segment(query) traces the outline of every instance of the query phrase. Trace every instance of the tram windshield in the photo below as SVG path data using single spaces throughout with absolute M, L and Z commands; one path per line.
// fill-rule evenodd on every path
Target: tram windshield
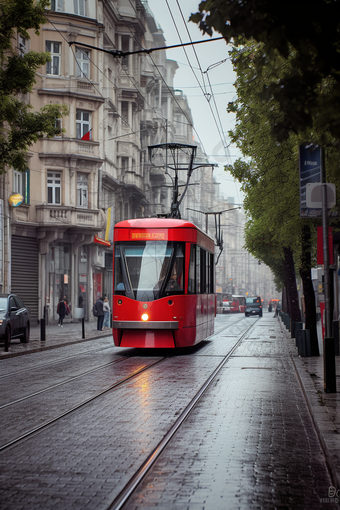
M 150 301 L 174 294 L 180 294 L 184 293 L 184 243 L 167 241 L 138 241 L 136 242 L 115 242 L 114 286 L 114 294 L 123 295 L 139 301 Z

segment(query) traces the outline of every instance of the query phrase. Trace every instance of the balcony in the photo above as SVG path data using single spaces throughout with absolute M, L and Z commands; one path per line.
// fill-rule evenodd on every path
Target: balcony
M 57 137 L 49 139 L 45 138 L 40 141 L 41 150 L 39 153 L 39 158 L 46 158 L 50 157 L 67 159 L 68 158 L 72 158 L 83 157 L 88 158 L 97 162 L 101 162 L 99 155 L 99 149 L 100 143 L 96 141 L 86 141 L 78 139 L 62 137 Z
M 37 222 L 41 227 L 57 227 L 61 228 L 65 231 L 70 229 L 79 231 L 84 230 L 96 232 L 102 230 L 105 226 L 106 219 L 102 210 L 85 209 L 65 206 L 49 205 L 41 205 L 36 206 Z

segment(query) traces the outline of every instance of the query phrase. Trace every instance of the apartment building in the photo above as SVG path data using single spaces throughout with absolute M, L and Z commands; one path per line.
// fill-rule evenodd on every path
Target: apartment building
M 138 0 L 113 0 L 106 2 L 95 0 L 52 0 L 47 23 L 41 27 L 40 35 L 25 41 L 18 35 L 18 47 L 22 51 L 49 51 L 52 60 L 36 74 L 36 84 L 28 100 L 36 111 L 48 104 L 67 104 L 69 115 L 58 121 L 64 130 L 62 135 L 52 139 L 42 138 L 30 149 L 28 168 L 24 174 L 10 168 L 1 178 L 1 201 L 2 243 L 0 284 L 3 292 L 13 291 L 19 294 L 30 308 L 34 319 L 45 317 L 50 324 L 57 320 L 57 303 L 64 295 L 71 306 L 72 319 L 84 313 L 87 320 L 92 318 L 92 305 L 98 296 L 112 293 L 112 250 L 101 243 L 101 239 L 112 240 L 112 225 L 123 219 L 164 214 L 170 211 L 172 181 L 164 161 L 150 160 L 148 147 L 171 142 L 194 145 L 191 113 L 185 95 L 173 89 L 173 80 L 178 64 L 168 59 L 164 50 L 147 55 L 142 52 L 117 57 L 117 51 L 131 52 L 165 45 L 163 32 L 145 3 Z M 202 167 L 193 178 L 193 185 L 181 208 L 182 214 L 201 200 L 200 184 L 205 183 L 205 190 L 214 189 L 213 174 Z M 25 200 L 20 207 L 12 208 L 7 199 L 13 193 L 21 193 Z M 214 202 L 212 191 L 203 206 L 211 207 Z M 199 147 L 201 161 L 208 161 Z

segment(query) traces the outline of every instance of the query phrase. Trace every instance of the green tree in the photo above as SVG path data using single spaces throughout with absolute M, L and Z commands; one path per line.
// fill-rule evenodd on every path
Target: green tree
M 204 0 L 199 5 L 199 12 L 191 15 L 190 20 L 198 24 L 202 31 L 211 34 L 215 30 L 224 36 L 227 42 L 233 41 L 237 44 L 238 38 L 243 37 L 262 43 L 262 53 L 258 55 L 256 65 L 259 69 L 274 57 L 276 51 L 285 58 L 291 57 L 292 63 L 277 82 L 262 83 L 262 97 L 267 100 L 274 98 L 278 102 L 282 115 L 280 120 L 270 117 L 273 132 L 279 140 L 287 139 L 291 132 L 302 133 L 307 129 L 317 129 L 322 137 L 323 131 L 329 131 L 333 137 L 340 139 L 340 124 L 339 120 L 340 102 L 340 59 L 339 0 L 315 0 L 312 5 L 306 1 L 297 2 L 258 0 Z M 327 140 L 322 138 L 322 144 L 326 144 Z
M 50 137 L 60 134 L 60 128 L 56 126 L 56 120 L 67 114 L 67 108 L 63 105 L 49 105 L 42 108 L 39 112 L 33 111 L 25 96 L 31 91 L 35 81 L 35 74 L 38 68 L 50 60 L 50 53 L 39 53 L 31 51 L 26 53 L 21 52 L 16 40 L 19 33 L 25 40 L 30 38 L 29 31 L 32 30 L 39 35 L 39 27 L 47 21 L 44 12 L 45 7 L 49 5 L 49 0 L 40 0 L 36 2 L 32 0 L 0 0 L 0 138 L 0 173 L 6 172 L 6 166 L 10 166 L 22 171 L 27 168 L 26 152 L 32 143 L 45 136 Z
M 296 284 L 295 270 L 298 270 L 303 281 L 306 306 L 306 327 L 311 330 L 312 351 L 313 355 L 318 355 L 314 291 L 311 283 L 312 249 L 310 225 L 314 233 L 314 220 L 302 219 L 299 214 L 299 191 L 298 148 L 301 141 L 296 135 L 292 134 L 284 142 L 278 143 L 272 132 L 269 117 L 279 119 L 281 115 L 279 104 L 274 100 L 267 102 L 259 94 L 263 81 L 267 83 L 276 82 L 291 64 L 291 59 L 283 59 L 278 53 L 258 72 L 256 65 L 256 54 L 263 51 L 261 46 L 253 41 L 244 41 L 242 48 L 233 52 L 234 67 L 237 73 L 236 86 L 238 99 L 229 105 L 229 110 L 236 113 L 236 127 L 230 134 L 232 142 L 236 143 L 248 161 L 238 160 L 228 169 L 241 182 L 245 196 L 244 205 L 248 215 L 245 233 L 246 248 L 255 256 L 266 263 L 272 270 L 276 278 L 286 290 L 289 314 L 294 323 L 301 320 Z

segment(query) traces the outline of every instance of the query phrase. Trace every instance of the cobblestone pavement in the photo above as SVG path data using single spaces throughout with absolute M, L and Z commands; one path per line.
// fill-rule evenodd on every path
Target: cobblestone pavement
M 65 322 L 62 328 L 55 325 L 48 325 L 45 329 L 45 340 L 41 342 L 41 329 L 39 324 L 31 326 L 30 337 L 29 343 L 25 344 L 20 342 L 20 339 L 12 339 L 8 352 L 4 352 L 4 342 L 0 343 L 0 360 L 25 354 L 38 352 L 55 348 L 72 343 L 82 342 L 110 335 L 112 339 L 112 333 L 110 329 L 102 331 L 97 331 L 97 322 L 85 322 L 84 329 L 84 333 L 85 337 L 83 338 L 83 333 L 81 320 L 76 322 Z
M 322 390 L 323 375 L 322 358 L 298 358 L 293 341 L 279 321 L 266 313 L 252 332 L 235 352 L 144 481 L 137 493 L 126 503 L 126 508 L 203 509 L 294 508 L 340 508 L 329 489 L 333 484 L 339 492 L 339 394 L 325 394 Z M 189 355 L 169 359 L 158 367 L 144 373 L 134 381 L 85 408 L 81 414 L 74 415 L 21 444 L 1 454 L 0 509 L 105 509 L 164 434 L 213 369 L 228 352 L 242 326 L 233 318 L 217 316 L 215 330 L 220 332 Z M 48 348 L 79 341 L 81 337 L 74 333 L 48 339 Z M 4 354 L 14 355 L 39 349 L 39 339 L 27 345 L 19 344 L 9 348 L 17 351 Z M 112 346 L 108 337 L 101 340 L 112 358 L 122 351 Z M 101 380 L 114 377 L 117 365 L 111 372 L 106 369 L 101 376 Z M 228 330 L 220 330 L 227 320 L 236 321 Z M 332 474 L 332 480 L 325 466 L 325 456 Z M 145 354 L 142 361 L 147 362 L 150 354 Z M 7 360 L 1 360 L 0 366 L 7 366 Z M 19 363 L 17 359 L 8 359 L 9 363 Z M 51 405 L 46 397 L 43 406 Z M 59 394 L 59 400 L 63 402 L 65 395 Z M 82 387 L 80 382 L 76 391 L 81 392 Z M 305 404 L 304 391 L 310 409 Z M 30 415 L 28 408 L 21 413 Z M 94 338 L 101 334 L 93 331 Z M 323 452 L 317 437 L 323 444 Z
M 198 405 L 137 490 L 124 507 L 130 510 L 147 508 L 168 509 L 207 509 L 288 508 L 297 509 L 340 508 L 340 495 L 338 454 L 340 450 L 339 437 L 338 394 L 320 396 L 321 360 L 299 358 L 294 347 L 295 343 L 284 329 L 280 329 L 266 314 L 249 338 L 241 344 L 223 370 L 220 376 L 208 390 L 206 396 Z M 332 481 L 325 470 L 324 455 L 318 440 L 318 435 L 323 443 L 326 458 L 336 480 Z M 302 380 L 315 423 L 315 429 L 295 372 Z M 315 379 L 319 387 L 316 393 Z

